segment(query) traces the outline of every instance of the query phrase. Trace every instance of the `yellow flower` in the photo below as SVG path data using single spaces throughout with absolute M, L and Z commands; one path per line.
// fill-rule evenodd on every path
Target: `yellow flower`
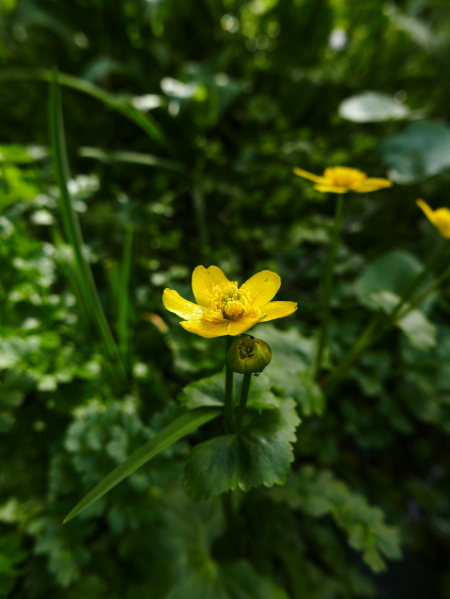
M 313 187 L 322 192 L 331 192 L 341 194 L 351 191 L 359 193 L 365 193 L 393 186 L 389 179 L 379 178 L 368 178 L 365 173 L 357 169 L 336 166 L 327 168 L 324 172 L 324 176 L 318 176 L 298 168 L 293 168 L 294 174 L 313 181 L 317 184 Z
M 279 275 L 268 270 L 261 271 L 250 278 L 239 288 L 237 282 L 230 282 L 219 267 L 213 266 L 206 268 L 198 265 L 193 271 L 192 280 L 193 291 L 197 304 L 188 301 L 181 297 L 175 290 L 165 289 L 163 295 L 163 301 L 165 308 L 186 320 L 180 323 L 186 330 L 197 334 L 203 337 L 215 337 L 228 335 L 235 336 L 243 333 L 259 322 L 264 322 L 291 315 L 297 308 L 297 303 L 288 301 L 270 301 L 276 294 L 281 284 Z
M 437 228 L 442 236 L 447 239 L 450 239 L 450 209 L 446 208 L 438 208 L 437 210 L 433 211 L 429 205 L 425 202 L 420 199 L 416 201 L 417 204 L 422 210 L 431 223 Z

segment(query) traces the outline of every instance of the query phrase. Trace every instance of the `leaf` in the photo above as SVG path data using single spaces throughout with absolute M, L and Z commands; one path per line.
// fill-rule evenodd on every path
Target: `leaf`
M 163 131 L 158 123 L 148 114 L 144 115 L 130 103 L 119 99 L 105 90 L 85 80 L 66 74 L 59 74 L 59 84 L 69 87 L 93 97 L 99 100 L 108 106 L 119 112 L 139 126 L 142 130 L 158 143 L 166 148 L 171 147 Z M 13 68 L 11 69 L 5 69 L 0 71 L 0 81 L 21 80 L 34 80 L 51 82 L 53 78 L 52 71 L 44 69 L 27 69 Z
M 109 358 L 110 373 L 117 387 L 121 391 L 128 388 L 128 384 L 125 370 L 114 338 L 111 331 L 99 298 L 92 272 L 84 251 L 84 241 L 78 216 L 74 208 L 68 185 L 69 179 L 69 168 L 66 150 L 64 127 L 59 84 L 59 75 L 55 72 L 50 88 L 49 104 L 48 108 L 49 112 L 50 134 L 54 174 L 59 188 L 59 194 L 58 201 L 64 227 L 64 231 L 72 249 L 74 262 L 74 278 L 85 308 L 103 343 Z
M 269 324 L 262 324 L 252 329 L 252 334 L 268 343 L 272 350 L 272 361 L 264 372 L 269 378 L 275 390 L 282 396 L 294 398 L 305 417 L 314 414 L 322 414 L 325 407 L 325 400 L 322 390 L 311 378 L 309 372 L 315 352 L 315 342 L 302 336 L 298 330 L 294 328 L 287 331 L 282 331 Z
M 159 432 L 154 437 L 135 452 L 126 460 L 116 468 L 109 474 L 77 504 L 64 520 L 65 523 L 72 519 L 105 494 L 120 482 L 134 472 L 149 460 L 164 449 L 190 432 L 222 414 L 222 410 L 215 408 L 205 408 L 186 413 Z
M 412 346 L 418 349 L 425 350 L 430 349 L 436 345 L 437 335 L 437 329 L 420 310 L 414 309 L 401 318 L 395 323 L 407 336 Z M 389 291 L 383 291 L 371 295 L 372 301 L 376 304 L 387 314 L 391 314 L 400 301 L 400 297 Z M 404 310 L 408 310 L 408 304 L 405 304 Z
M 359 303 L 363 306 L 371 310 L 378 310 L 379 306 L 374 300 L 375 294 L 385 291 L 391 292 L 400 297 L 405 294 L 413 281 L 422 270 L 423 266 L 412 254 L 402 251 L 394 251 L 386 254 L 377 259 L 364 268 L 363 274 L 354 282 L 353 290 Z M 431 279 L 426 279 L 423 284 L 418 290 L 418 294 L 424 288 L 428 287 Z
M 224 522 L 220 502 L 215 498 L 207 502 L 196 503 L 179 492 L 171 496 L 162 498 L 159 510 L 163 522 L 157 538 L 153 539 L 152 547 L 157 546 L 161 573 L 170 585 L 167 594 L 160 591 L 157 596 L 163 599 L 288 599 L 286 593 L 272 581 L 256 572 L 250 563 L 244 560 L 224 563 L 217 560 L 212 550 L 215 542 L 224 532 Z
M 180 172 L 184 172 L 184 167 L 182 163 L 177 161 L 171 160 L 148 154 L 127 151 L 111 152 L 106 152 L 98 148 L 90 147 L 80 147 L 78 153 L 81 157 L 96 159 L 107 163 L 112 162 L 122 162 L 147 166 L 153 166 L 175 171 Z
M 411 114 L 409 108 L 402 104 L 397 103 L 394 98 L 386 94 L 378 92 L 366 91 L 346 99 L 339 105 L 338 112 L 341 117 L 350 121 L 359 123 L 376 122 L 380 122 L 390 120 L 396 120 L 407 119 Z
M 292 399 L 282 400 L 280 409 L 266 410 L 260 415 L 250 410 L 246 412 L 241 430 L 237 433 L 220 436 L 199 444 L 192 449 L 185 466 L 184 486 L 195 499 L 204 499 L 238 488 L 247 492 L 251 487 L 270 486 L 284 483 L 294 456 L 291 444 L 296 440 L 295 430 L 300 422 Z
M 326 515 L 331 515 L 337 524 L 347 535 L 349 544 L 355 549 L 362 552 L 364 560 L 374 572 L 378 572 L 386 569 L 382 555 L 390 559 L 401 559 L 401 554 L 399 534 L 396 529 L 385 524 L 383 512 L 379 508 L 370 506 L 363 496 L 352 492 L 347 485 L 338 479 L 328 470 L 317 470 L 311 465 L 304 465 L 299 472 L 290 476 L 285 487 L 271 490 L 270 495 L 275 501 L 288 504 L 291 508 L 300 510 L 312 517 L 322 517 Z
M 225 383 L 225 370 L 220 373 L 191 383 L 184 388 L 179 397 L 180 403 L 190 410 L 200 407 L 211 406 L 224 406 Z M 261 376 L 253 378 L 248 397 L 247 407 L 255 409 L 259 411 L 275 408 L 280 406 L 280 400 L 270 392 L 271 381 L 264 373 Z M 234 397 L 234 402 L 237 406 L 241 387 L 243 376 L 235 374 L 233 379 Z
M 389 169 L 388 177 L 398 184 L 410 184 L 418 182 L 439 174 L 450 168 L 450 127 L 445 125 L 425 120 L 408 124 L 402 132 L 383 140 L 378 144 L 377 148 L 383 160 Z

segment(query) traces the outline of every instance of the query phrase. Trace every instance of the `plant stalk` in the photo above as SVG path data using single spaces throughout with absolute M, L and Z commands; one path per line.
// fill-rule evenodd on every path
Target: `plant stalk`
M 233 427 L 233 377 L 234 373 L 228 365 L 227 356 L 228 351 L 233 341 L 233 336 L 226 336 L 226 354 L 225 358 L 226 366 L 225 393 L 225 409 L 224 424 L 226 432 L 232 431 Z
M 238 431 L 241 427 L 246 408 L 248 397 L 251 381 L 251 373 L 244 374 L 241 390 L 240 401 L 236 417 L 235 424 L 235 429 Z
M 339 243 L 343 214 L 343 194 L 339 194 L 337 200 L 334 224 L 324 279 L 322 307 L 322 320 L 317 349 L 313 366 L 312 375 L 313 379 L 316 379 L 320 371 L 323 353 L 326 343 L 330 317 L 330 307 L 332 295 L 333 283 L 333 277 L 337 251 Z

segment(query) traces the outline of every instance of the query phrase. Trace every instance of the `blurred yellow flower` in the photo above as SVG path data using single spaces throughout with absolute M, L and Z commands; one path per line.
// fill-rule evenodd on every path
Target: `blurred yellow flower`
M 341 194 L 351 191 L 359 193 L 365 193 L 393 186 L 389 179 L 379 178 L 368 178 L 365 173 L 357 169 L 337 166 L 338 167 L 330 167 L 325 170 L 323 176 L 318 176 L 298 168 L 294 168 L 293 171 L 296 175 L 311 180 L 317 184 L 313 187 L 322 192 L 329 192 Z
M 439 208 L 434 211 L 431 208 L 425 201 L 420 199 L 416 201 L 417 204 L 422 210 L 431 223 L 437 228 L 442 236 L 447 239 L 450 239 L 450 209 L 446 208 Z
M 163 302 L 166 309 L 185 319 L 181 324 L 186 330 L 208 338 L 228 335 L 235 336 L 245 332 L 257 323 L 289 316 L 297 309 L 297 303 L 288 301 L 269 301 L 275 296 L 281 284 L 281 280 L 278 274 L 268 270 L 261 271 L 250 278 L 239 288 L 237 282 L 230 282 L 219 267 L 213 266 L 206 268 L 198 265 L 194 270 L 192 276 L 192 286 L 197 305 L 181 297 L 175 290 L 165 289 L 163 295 Z

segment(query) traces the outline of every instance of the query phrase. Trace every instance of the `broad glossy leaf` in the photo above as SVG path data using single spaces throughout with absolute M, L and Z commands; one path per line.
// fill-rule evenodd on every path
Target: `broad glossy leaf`
M 244 491 L 263 485 L 269 487 L 275 484 L 284 484 L 291 462 L 294 458 L 292 444 L 296 439 L 295 430 L 300 422 L 292 399 L 282 400 L 280 409 L 265 410 L 261 414 L 248 410 L 244 417 L 242 428 L 238 433 L 220 436 L 194 446 L 185 465 L 184 485 L 192 496 L 197 499 L 204 499 L 238 488 Z
M 186 413 L 159 432 L 150 440 L 128 458 L 108 475 L 78 503 L 65 519 L 64 522 L 68 522 L 124 479 L 130 475 L 158 453 L 185 435 L 220 415 L 223 410 L 216 408 L 204 408 Z
M 396 135 L 386 138 L 378 144 L 377 148 L 389 169 L 388 176 L 398 184 L 411 184 L 439 174 L 450 168 L 450 127 L 443 124 L 426 121 L 421 121 L 408 124 L 403 131 Z
M 400 297 L 407 291 L 412 282 L 423 269 L 423 265 L 413 255 L 403 251 L 393 251 L 380 257 L 368 265 L 354 284 L 353 290 L 360 304 L 369 309 L 374 310 L 378 310 L 378 305 L 373 299 L 375 294 L 385 291 L 391 292 Z M 429 278 L 423 283 L 423 287 L 427 287 L 429 283 Z
M 218 406 L 223 407 L 224 403 L 225 385 L 225 371 L 214 375 L 191 383 L 184 388 L 179 397 L 180 402 L 189 410 L 207 406 Z M 267 375 L 264 373 L 258 377 L 253 377 L 249 393 L 247 407 L 255 409 L 259 411 L 275 408 L 280 406 L 280 400 L 270 392 L 271 382 Z M 243 375 L 235 374 L 233 379 L 234 397 L 234 404 L 238 404 Z
M 402 318 L 398 320 L 397 325 L 407 336 L 412 346 L 418 349 L 425 350 L 430 349 L 436 345 L 437 329 L 420 310 L 415 309 L 411 311 Z M 376 304 L 387 314 L 391 314 L 400 301 L 400 297 L 393 293 L 388 291 L 381 292 L 372 294 L 371 299 Z M 405 304 L 405 311 L 409 305 Z
M 378 92 L 366 91 L 346 99 L 339 105 L 338 112 L 341 117 L 351 121 L 360 123 L 375 122 L 380 122 L 388 120 L 394 120 L 405 119 L 410 116 L 410 111 L 406 105 L 396 102 L 394 98 L 386 94 Z

